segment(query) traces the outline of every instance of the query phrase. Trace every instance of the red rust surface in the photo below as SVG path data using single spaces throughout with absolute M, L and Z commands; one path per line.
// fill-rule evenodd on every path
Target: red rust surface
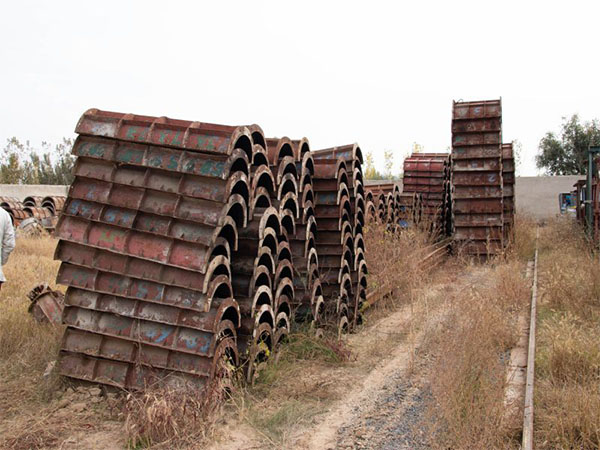
M 260 128 L 232 127 L 169 119 L 89 110 L 82 117 L 77 126 L 78 138 L 72 150 L 77 157 L 75 178 L 65 203 L 56 198 L 45 199 L 62 212 L 55 234 L 60 238 L 55 257 L 62 261 L 57 281 L 67 286 L 63 322 L 68 326 L 63 341 L 60 363 L 61 373 L 68 376 L 128 388 L 140 388 L 155 379 L 168 375 L 173 379 L 205 384 L 219 368 L 221 358 L 226 355 L 237 363 L 236 329 L 240 326 L 240 308 L 233 296 L 230 257 L 237 247 L 238 230 L 246 225 L 249 196 L 249 161 L 252 155 L 251 140 L 260 134 Z
M 452 185 L 454 189 L 453 211 L 454 219 L 455 238 L 468 254 L 483 255 L 495 254 L 502 250 L 504 235 L 503 227 L 504 223 L 502 160 L 501 142 L 502 134 L 501 122 L 502 118 L 501 100 L 461 102 L 453 102 L 452 125 Z

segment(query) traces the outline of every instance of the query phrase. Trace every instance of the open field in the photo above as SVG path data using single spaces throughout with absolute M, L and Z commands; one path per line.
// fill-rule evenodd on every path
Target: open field
M 1 291 L 0 351 L 0 448 L 209 448 L 220 449 L 247 448 L 520 448 L 520 429 L 504 417 L 507 355 L 518 339 L 517 316 L 528 308 L 530 281 L 525 278 L 525 267 L 533 252 L 535 224 L 518 217 L 515 243 L 507 258 L 483 265 L 452 257 L 434 271 L 420 272 L 406 264 L 396 272 L 397 290 L 371 308 L 358 331 L 338 342 L 333 336 L 315 340 L 307 330 L 297 330 L 275 360 L 266 364 L 253 386 L 236 385 L 223 408 L 211 409 L 191 395 L 157 390 L 144 396 L 130 396 L 71 385 L 52 371 L 63 329 L 34 322 L 27 312 L 27 292 L 38 282 L 53 281 L 59 264 L 52 259 L 56 241 L 50 237 L 21 238 L 5 272 L 9 281 Z M 536 371 L 535 432 L 537 448 L 598 448 L 600 419 L 598 298 L 600 275 L 579 230 L 565 222 L 551 222 L 542 230 L 540 242 L 540 307 Z M 398 240 L 393 251 L 410 261 L 418 236 Z M 373 263 L 375 272 L 386 265 Z

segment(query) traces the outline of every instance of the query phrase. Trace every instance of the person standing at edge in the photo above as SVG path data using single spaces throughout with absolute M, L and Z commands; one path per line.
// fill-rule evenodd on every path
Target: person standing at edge
M 0 270 L 0 291 L 6 279 L 1 268 L 8 262 L 9 255 L 15 249 L 15 237 L 14 230 L 10 216 L 4 209 L 0 208 L 0 257 L 1 261 Z

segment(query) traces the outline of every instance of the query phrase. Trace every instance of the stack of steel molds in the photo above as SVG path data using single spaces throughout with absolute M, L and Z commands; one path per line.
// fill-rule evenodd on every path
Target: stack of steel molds
M 297 322 L 317 320 L 318 312 L 323 302 L 320 282 L 316 243 L 317 228 L 314 213 L 314 197 L 312 179 L 314 172 L 314 165 L 307 138 L 293 141 L 286 137 L 267 139 L 267 144 L 269 159 L 277 184 L 277 202 L 285 220 L 290 224 L 285 227 L 292 259 L 290 263 L 291 277 L 287 270 L 281 272 L 278 291 L 285 295 L 285 301 L 293 305 L 288 313 L 282 310 L 277 313 L 281 320 L 292 320 L 291 314 L 294 310 L 294 318 Z M 287 330 L 279 325 L 278 335 L 281 340 L 289 330 L 289 324 Z M 286 290 L 291 292 L 293 296 L 285 294 Z M 291 289 L 287 286 L 291 283 Z
M 505 246 L 512 241 L 514 233 L 515 196 L 514 195 L 515 171 L 515 166 L 512 143 L 502 144 L 502 166 L 503 188 L 503 201 L 504 223 L 504 236 Z
M 341 318 L 338 330 L 343 332 L 362 322 L 360 314 L 362 305 L 366 299 L 367 279 L 366 275 L 368 271 L 365 256 L 365 247 L 363 233 L 365 222 L 366 212 L 365 193 L 362 170 L 363 158 L 361 148 L 356 144 L 325 149 L 313 152 L 315 165 L 330 164 L 327 162 L 342 159 L 345 163 L 351 210 L 350 219 L 352 244 L 351 251 L 352 260 L 350 264 L 350 279 L 348 304 L 343 308 L 347 308 L 348 312 L 341 315 L 346 314 L 347 319 Z M 343 240 L 339 242 L 345 245 L 348 240 L 341 236 Z
M 394 224 L 397 214 L 396 207 L 398 200 L 398 196 L 401 192 L 398 183 L 390 181 L 369 181 L 366 186 L 366 200 L 367 204 L 366 208 L 370 218 L 374 219 L 380 223 L 385 223 L 391 226 Z
M 399 183 L 390 181 L 369 181 L 366 187 L 366 196 L 367 218 L 385 224 L 390 232 L 398 233 L 403 229 L 419 225 L 423 214 L 423 205 L 421 193 L 409 192 L 402 192 Z
M 65 376 L 137 390 L 164 376 L 173 383 L 190 382 L 205 385 L 216 376 L 224 378 L 233 367 L 243 364 L 248 382 L 254 379 L 257 367 L 273 353 L 290 332 L 293 322 L 308 320 L 320 331 L 325 325 L 342 333 L 360 322 L 359 311 L 366 298 L 366 269 L 363 229 L 367 214 L 362 176 L 362 156 L 357 145 L 311 152 L 307 140 L 267 139 L 258 125 L 236 127 L 91 110 L 87 111 L 77 125 L 75 177 L 65 204 L 54 201 L 52 208 L 63 211 L 57 227 L 58 245 L 55 257 L 62 261 L 57 281 L 67 286 L 63 319 L 67 327 L 61 350 L 60 369 Z
M 500 100 L 453 103 L 452 124 L 452 182 L 454 189 L 453 213 L 454 217 L 454 237 L 460 247 L 466 254 L 483 257 L 500 254 L 503 250 L 503 203 L 502 158 L 501 144 L 502 140 L 502 112 Z
M 23 206 L 26 207 L 42 207 L 42 202 L 43 204 L 44 197 L 38 196 L 27 196 L 23 201 Z
M 0 198 L 0 207 L 7 211 L 15 227 L 19 225 L 21 221 L 30 217 L 28 213 L 24 210 L 24 205 L 17 198 L 4 196 Z
M 61 196 L 50 196 L 42 198 L 40 205 L 35 206 L 40 206 L 47 209 L 55 216 L 59 216 L 63 209 L 66 199 L 65 197 Z M 40 199 L 37 196 L 36 199 Z
M 174 383 L 186 380 L 202 385 L 214 377 L 223 375 L 238 363 L 237 332 L 241 325 L 240 307 L 234 298 L 231 280 L 231 256 L 238 248 L 238 232 L 246 225 L 250 192 L 248 178 L 254 154 L 253 141 L 258 131 L 245 128 L 107 112 L 92 109 L 84 113 L 75 130 L 79 135 L 72 150 L 78 157 L 75 167 L 75 178 L 55 232 L 60 239 L 55 256 L 62 261 L 57 280 L 67 286 L 63 319 L 67 327 L 61 349 L 60 372 L 70 377 L 127 388 L 142 388 L 157 379 L 169 375 L 168 380 Z
M 317 311 L 319 325 L 337 327 L 338 331 L 349 329 L 350 323 L 353 297 L 351 271 L 354 264 L 354 233 L 352 225 L 352 211 L 346 162 L 340 157 L 336 159 L 323 159 L 315 164 L 313 183 L 315 202 L 315 215 L 317 227 L 316 243 L 321 283 L 324 301 L 323 307 Z
M 449 173 L 450 155 L 445 153 L 414 153 L 404 161 L 403 193 L 418 193 L 422 194 L 423 212 L 423 220 L 431 229 L 434 234 L 445 234 L 445 221 L 447 216 L 446 209 L 446 196 L 449 179 Z
M 40 230 L 42 226 L 46 231 L 53 231 L 55 227 L 66 197 L 52 197 L 52 207 L 45 201 L 51 197 L 27 196 L 22 202 L 13 197 L 0 197 L 0 206 L 8 212 L 15 227 L 19 227 L 23 221 L 34 218 Z M 32 221 L 28 220 L 25 225 L 30 225 Z M 54 204 L 60 205 L 54 208 Z

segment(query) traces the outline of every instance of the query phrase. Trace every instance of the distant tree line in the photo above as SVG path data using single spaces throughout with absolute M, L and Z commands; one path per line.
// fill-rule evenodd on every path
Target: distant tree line
M 587 169 L 587 152 L 590 145 L 600 145 L 600 123 L 597 119 L 582 123 L 576 113 L 569 118 L 564 117 L 560 133 L 548 132 L 540 141 L 536 158 L 536 164 L 538 168 L 543 169 L 550 175 L 574 175 L 585 174 Z
M 76 158 L 71 153 L 73 141 L 65 138 L 53 148 L 51 144 L 43 141 L 39 148 L 34 148 L 29 141 L 22 143 L 16 137 L 8 139 L 1 153 L 0 166 L 0 184 L 35 184 L 68 185 L 73 181 L 72 169 Z

